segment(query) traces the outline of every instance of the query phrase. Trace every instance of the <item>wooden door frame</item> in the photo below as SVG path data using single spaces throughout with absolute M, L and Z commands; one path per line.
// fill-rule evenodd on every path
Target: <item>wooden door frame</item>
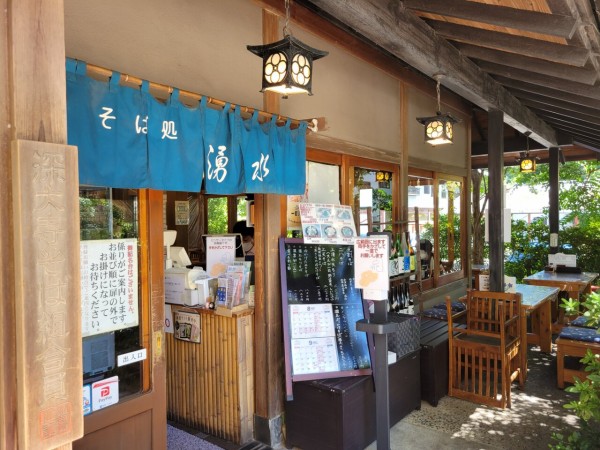
M 140 318 L 141 347 L 147 348 L 147 357 L 142 366 L 142 392 L 138 395 L 127 398 L 121 403 L 93 413 L 84 419 L 84 436 L 81 441 L 77 441 L 77 445 L 99 444 L 90 434 L 105 429 L 139 414 L 150 411 L 152 426 L 147 432 L 151 434 L 152 450 L 161 450 L 166 449 L 166 358 L 164 352 L 164 273 L 163 250 L 163 191 L 144 189 L 138 191 L 139 211 L 139 231 L 138 244 L 140 248 Z M 134 447 L 134 443 L 124 443 L 123 449 Z

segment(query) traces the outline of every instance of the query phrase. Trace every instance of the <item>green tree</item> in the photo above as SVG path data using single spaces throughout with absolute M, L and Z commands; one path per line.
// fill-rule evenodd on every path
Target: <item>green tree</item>
M 561 211 L 569 211 L 568 215 L 563 218 L 564 222 L 573 222 L 576 218 L 580 226 L 586 226 L 600 223 L 600 161 L 574 161 L 563 164 L 559 167 L 559 207 Z M 505 179 L 506 183 L 516 186 L 528 186 L 532 192 L 547 191 L 549 187 L 549 169 L 548 164 L 539 164 L 535 173 L 521 173 L 517 167 L 506 168 Z
M 212 197 L 208 199 L 208 209 L 207 213 L 208 219 L 208 234 L 218 234 L 227 233 L 228 229 L 228 220 L 227 197 Z

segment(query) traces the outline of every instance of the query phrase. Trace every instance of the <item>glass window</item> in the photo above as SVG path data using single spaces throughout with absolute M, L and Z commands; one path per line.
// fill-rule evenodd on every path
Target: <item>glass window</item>
M 462 182 L 440 178 L 438 191 L 439 199 L 439 213 L 438 218 L 440 261 L 444 273 L 450 273 L 458 271 L 462 269 L 461 253 L 461 235 L 460 231 L 462 196 L 463 195 Z
M 355 214 L 359 217 L 359 230 L 356 231 L 362 236 L 366 236 L 369 231 L 392 231 L 393 226 L 392 207 L 392 173 L 388 171 L 367 169 L 356 167 L 354 170 L 354 187 L 353 194 Z
M 287 221 L 287 237 L 302 237 L 301 219 L 297 204 L 304 202 L 315 203 L 340 204 L 340 169 L 338 165 L 309 161 L 306 162 L 306 188 L 304 194 L 292 195 L 287 195 L 287 209 L 286 213 Z
M 228 233 L 228 202 L 227 197 L 209 197 L 207 200 L 207 214 L 208 226 L 207 230 L 208 234 L 223 234 Z
M 418 230 L 420 241 L 420 254 L 421 274 L 423 280 L 432 277 L 431 264 L 433 261 L 433 251 L 436 238 L 434 232 L 434 209 L 435 207 L 432 187 L 434 182 L 433 175 L 409 175 L 408 188 L 408 230 L 413 241 L 413 246 L 416 246 L 416 238 Z M 415 206 L 419 216 L 415 218 Z
M 143 388 L 142 363 L 140 350 L 144 347 L 140 330 L 140 311 L 139 302 L 142 297 L 140 283 L 133 287 L 137 292 L 137 305 L 122 306 L 126 301 L 119 290 L 121 282 L 126 283 L 133 275 L 127 274 L 122 276 L 115 274 L 116 270 L 111 264 L 117 265 L 124 261 L 135 261 L 139 271 L 133 279 L 140 280 L 139 248 L 138 241 L 139 223 L 138 196 L 135 190 L 103 188 L 91 188 L 81 187 L 79 195 L 81 241 L 90 244 L 84 248 L 99 249 L 96 256 L 82 257 L 82 299 L 83 303 L 82 320 L 85 331 L 83 341 L 83 384 L 88 385 L 98 381 L 118 376 L 119 399 L 141 392 Z M 135 254 L 110 256 L 109 252 L 114 249 L 110 242 L 116 239 L 133 239 Z M 127 360 L 118 367 L 117 357 L 130 355 Z M 105 318 L 93 322 L 99 315 Z M 122 308 L 128 309 L 128 313 L 124 314 Z M 133 321 L 136 326 L 126 326 Z M 102 249 L 108 249 L 105 255 Z M 97 257 L 100 263 L 94 262 Z M 110 331 L 102 332 L 103 328 Z M 125 325 L 121 327 L 121 320 Z

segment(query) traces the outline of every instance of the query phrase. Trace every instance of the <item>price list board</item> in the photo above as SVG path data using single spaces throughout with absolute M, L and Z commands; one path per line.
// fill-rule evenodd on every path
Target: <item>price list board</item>
M 286 392 L 288 400 L 292 400 L 292 382 L 298 381 L 371 374 L 371 361 L 366 333 L 356 331 L 356 322 L 365 317 L 360 289 L 354 287 L 354 245 L 307 244 L 301 239 L 281 238 L 280 243 L 280 262 L 282 293 L 286 375 Z

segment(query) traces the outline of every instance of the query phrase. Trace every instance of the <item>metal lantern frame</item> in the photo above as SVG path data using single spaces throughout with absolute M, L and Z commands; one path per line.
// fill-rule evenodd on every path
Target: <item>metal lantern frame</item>
M 525 173 L 532 173 L 536 171 L 536 163 L 539 158 L 530 156 L 529 143 L 529 137 L 531 133 L 529 131 L 524 133 L 526 137 L 526 151 L 520 153 L 520 158 L 516 159 L 519 164 L 520 172 Z
M 436 81 L 437 107 L 437 111 L 435 116 L 427 117 L 422 117 L 415 119 L 419 122 L 424 125 L 424 141 L 434 146 L 453 143 L 454 133 L 453 124 L 461 121 L 448 113 L 441 113 L 440 90 L 441 78 L 443 78 L 443 74 L 436 74 L 433 76 Z
M 532 158 L 528 156 L 530 155 L 525 155 L 525 157 L 521 159 L 519 164 L 520 166 L 520 172 L 527 173 L 532 173 L 536 171 L 536 159 L 538 158 Z
M 417 118 L 417 121 L 424 125 L 424 141 L 434 146 L 453 143 L 454 132 L 453 128 L 453 124 L 460 121 L 449 114 L 442 114 L 439 110 L 436 115 L 431 117 L 427 117 Z
M 264 45 L 246 46 L 249 51 L 263 58 L 262 92 L 267 91 L 273 91 L 285 95 L 299 93 L 307 93 L 312 96 L 313 62 L 318 59 L 328 55 L 328 52 L 316 49 L 305 44 L 291 35 L 287 35 L 279 41 Z
M 304 93 L 312 95 L 313 61 L 328 55 L 328 51 L 322 51 L 307 45 L 294 37 L 289 30 L 290 8 L 290 0 L 285 0 L 285 9 L 286 15 L 283 30 L 283 39 L 269 44 L 261 45 L 248 45 L 247 50 L 263 58 L 262 88 L 260 92 L 271 91 L 282 94 L 285 99 L 289 94 Z

